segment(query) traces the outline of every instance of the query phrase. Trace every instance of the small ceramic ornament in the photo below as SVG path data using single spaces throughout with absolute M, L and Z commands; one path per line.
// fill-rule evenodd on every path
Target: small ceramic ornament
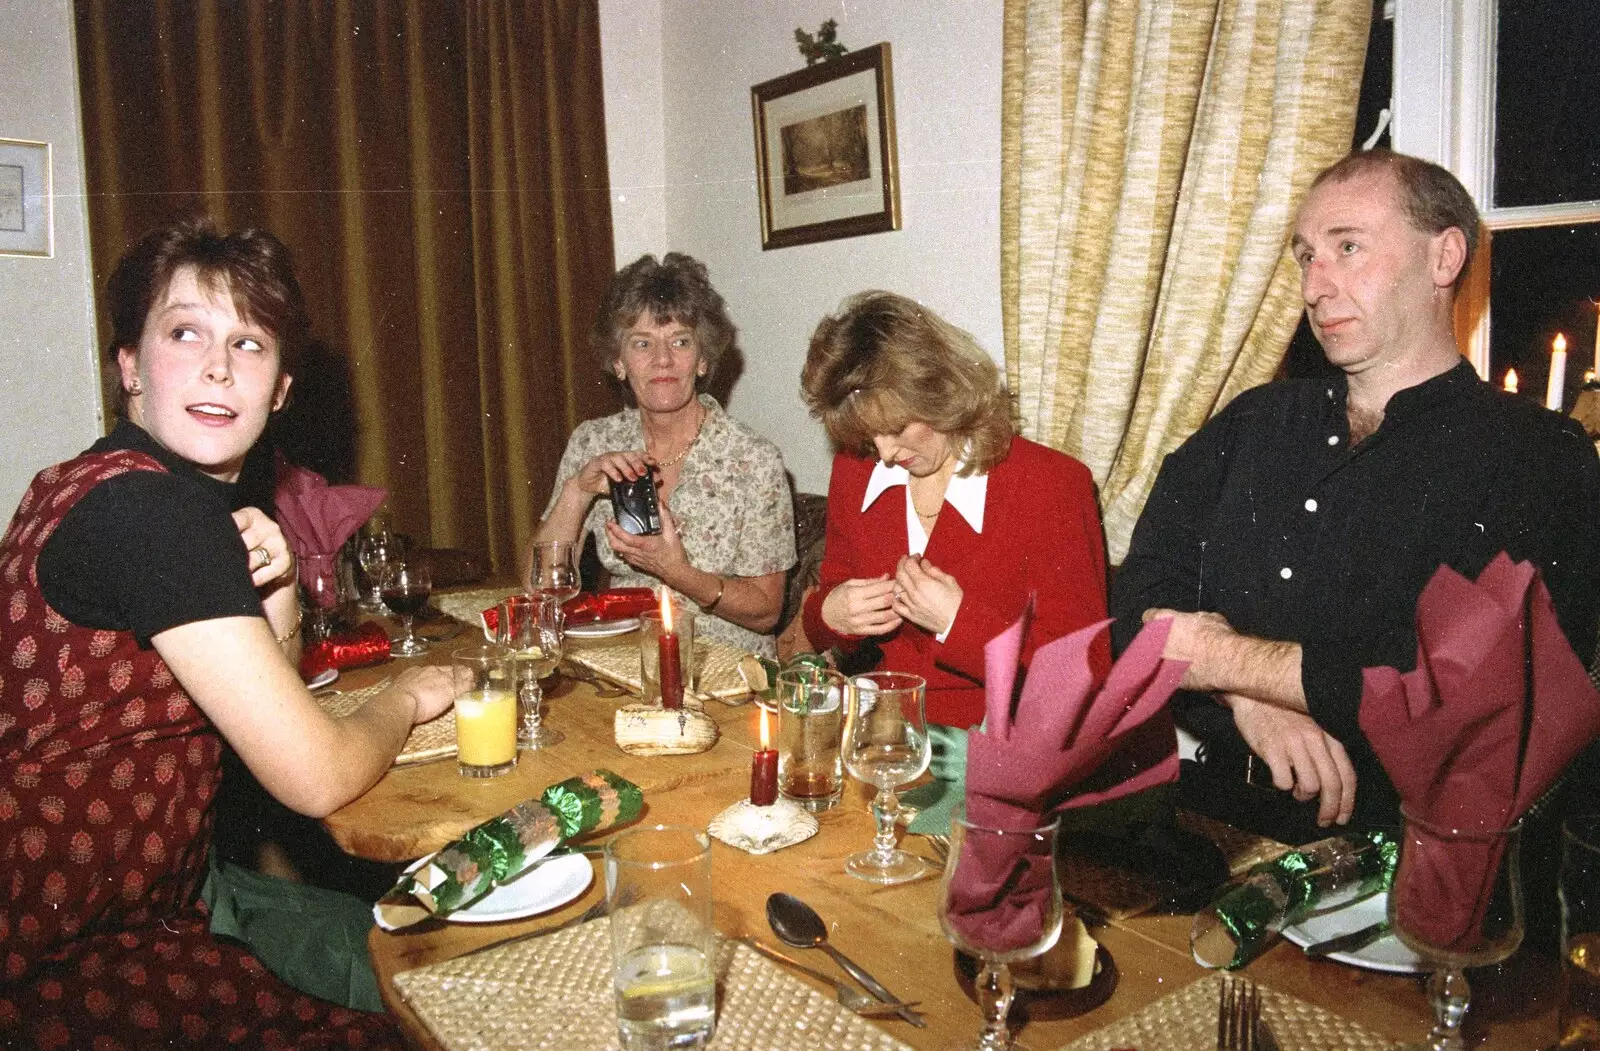
M 818 832 L 818 821 L 813 815 L 780 796 L 772 806 L 756 807 L 748 799 L 737 802 L 714 817 L 708 828 L 710 834 L 725 843 L 754 855 L 767 854 L 808 839 Z
M 691 707 L 687 698 L 684 708 L 667 710 L 656 706 L 636 703 L 623 706 L 616 711 L 614 718 L 614 739 L 622 750 L 632 755 L 647 756 L 692 754 L 707 751 L 716 743 L 719 733 L 715 722 L 700 709 Z

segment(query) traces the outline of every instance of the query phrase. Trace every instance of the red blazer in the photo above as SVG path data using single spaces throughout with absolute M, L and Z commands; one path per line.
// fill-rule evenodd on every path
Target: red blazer
M 1087 468 L 1073 458 L 1019 437 L 1014 438 L 1006 458 L 989 472 L 982 534 L 977 533 L 953 507 L 939 516 L 923 557 L 956 578 L 964 593 L 952 630 L 942 644 L 933 634 L 910 622 L 875 640 L 882 649 L 881 669 L 917 673 L 928 681 L 927 710 L 929 721 L 966 728 L 980 723 L 985 715 L 983 645 L 1021 616 L 1031 593 L 1036 609 L 1022 657 L 1026 664 L 1038 645 L 1106 618 L 1106 558 L 1092 479 Z M 834 460 L 830 483 L 825 548 L 819 587 L 804 605 L 804 626 L 809 641 L 821 651 L 837 645 L 847 652 L 864 645 L 864 637 L 838 635 L 823 623 L 820 607 L 831 590 L 845 580 L 892 574 L 899 558 L 908 553 L 905 486 L 890 487 L 863 513 L 859 508 L 876 461 L 842 452 Z M 1102 634 L 1092 654 L 1099 675 L 1110 666 L 1109 640 Z

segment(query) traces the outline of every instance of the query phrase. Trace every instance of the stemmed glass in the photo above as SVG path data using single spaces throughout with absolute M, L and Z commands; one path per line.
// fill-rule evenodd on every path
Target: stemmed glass
M 426 607 L 431 593 L 431 580 L 427 566 L 421 563 L 409 563 L 401 561 L 388 561 L 384 566 L 380 580 L 381 602 L 401 618 L 404 628 L 404 638 L 391 643 L 391 653 L 396 656 L 410 657 L 426 652 L 430 646 L 427 642 L 416 637 L 413 631 L 414 617 Z
M 518 732 L 518 748 L 529 751 L 550 747 L 563 741 L 565 734 L 542 724 L 542 689 L 538 680 L 552 673 L 563 658 L 566 644 L 564 616 L 559 600 L 550 595 L 512 595 L 501 607 L 496 641 L 508 650 L 513 661 L 520 716 Z
M 921 858 L 897 849 L 894 830 L 899 806 L 895 788 L 920 776 L 928 767 L 932 751 L 925 716 L 925 681 L 919 676 L 897 672 L 876 672 L 854 677 L 847 692 L 849 703 L 845 730 L 844 759 L 850 774 L 879 788 L 871 807 L 878 827 L 872 849 L 851 855 L 846 861 L 846 872 L 855 878 L 883 884 L 898 884 L 921 877 L 928 867 Z
M 1058 819 L 1032 828 L 1002 829 L 974 823 L 959 804 L 952 818 L 949 850 L 941 883 L 939 919 L 946 936 L 959 949 L 982 960 L 974 989 L 984 1016 L 984 1026 L 974 1046 L 979 1051 L 1005 1051 L 1012 1046 L 1006 1021 L 1015 991 L 1008 964 L 1040 956 L 1057 942 L 1063 925 L 1062 896 L 1054 864 Z
M 387 526 L 379 522 L 372 532 L 358 537 L 356 552 L 358 562 L 369 588 L 359 601 L 359 608 L 366 612 L 383 613 L 385 609 L 381 593 L 383 572 L 389 562 L 400 559 L 396 538 L 388 531 Z
M 580 550 L 575 542 L 557 540 L 541 542 L 534 546 L 528 590 L 536 596 L 552 595 L 558 602 L 564 602 L 576 596 L 581 588 L 578 559 Z
M 1460 1030 L 1470 1003 L 1470 988 L 1463 969 L 1497 963 L 1509 957 L 1520 946 L 1525 930 L 1519 865 L 1520 823 L 1504 829 L 1468 830 L 1441 827 L 1404 811 L 1405 827 L 1394 881 L 1388 897 L 1388 919 L 1400 940 L 1435 968 L 1428 984 L 1436 1021 L 1423 1043 L 1406 1046 L 1414 1051 L 1466 1051 Z
M 314 643 L 327 637 L 332 631 L 332 617 L 339 603 L 337 574 L 333 556 L 329 554 L 307 554 L 299 557 L 298 572 L 303 607 L 307 610 L 306 640 Z

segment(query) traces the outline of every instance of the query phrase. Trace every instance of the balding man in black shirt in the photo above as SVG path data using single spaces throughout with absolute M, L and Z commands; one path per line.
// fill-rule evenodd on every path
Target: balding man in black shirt
M 1475 247 L 1479 215 L 1459 181 L 1437 165 L 1385 151 L 1353 154 L 1317 177 L 1300 211 L 1292 243 L 1310 324 L 1336 374 L 1333 379 L 1282 381 L 1244 392 L 1165 460 L 1111 594 L 1119 651 L 1152 616 L 1174 617 L 1167 655 L 1192 661 L 1179 702 L 1180 721 L 1203 740 L 1203 765 L 1185 765 L 1180 797 L 1190 806 L 1278 838 L 1304 843 L 1338 824 L 1390 824 L 1399 821 L 1395 791 L 1357 726 L 1363 666 L 1415 666 L 1415 600 L 1440 564 L 1474 577 L 1500 550 L 1540 567 L 1568 639 L 1586 663 L 1594 650 L 1600 581 L 1600 462 L 1581 428 L 1567 418 L 1488 387 L 1460 355 L 1453 336 L 1453 294 Z

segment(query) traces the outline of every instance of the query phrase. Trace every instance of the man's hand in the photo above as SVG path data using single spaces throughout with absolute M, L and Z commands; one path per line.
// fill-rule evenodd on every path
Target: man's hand
M 1232 710 L 1236 728 L 1252 751 L 1266 762 L 1272 773 L 1274 786 L 1281 790 L 1291 790 L 1295 798 L 1303 802 L 1319 796 L 1318 825 L 1346 824 L 1352 816 L 1356 795 L 1356 773 L 1340 741 L 1328 734 L 1309 716 L 1236 694 L 1226 695 L 1219 699 Z
M 871 636 L 887 634 L 900 626 L 903 618 L 893 610 L 895 584 L 892 578 L 886 574 L 873 578 L 858 578 L 847 580 L 834 587 L 823 601 L 820 613 L 825 624 L 835 632 L 846 635 Z
M 917 555 L 905 555 L 899 560 L 894 580 L 894 594 L 893 611 L 902 618 L 917 624 L 936 635 L 948 631 L 954 620 L 964 593 L 955 578 Z

